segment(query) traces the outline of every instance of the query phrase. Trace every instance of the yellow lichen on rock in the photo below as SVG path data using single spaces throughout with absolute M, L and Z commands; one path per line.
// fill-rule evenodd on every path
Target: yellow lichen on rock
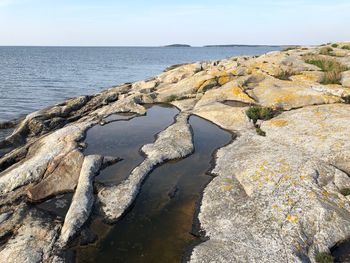
M 295 223 L 299 220 L 298 217 L 294 216 L 295 215 L 288 214 L 286 220 L 292 223 Z
M 256 102 L 245 93 L 243 91 L 240 87 L 236 86 L 235 86 L 233 87 L 232 88 L 232 93 L 234 97 L 233 99 L 239 100 L 245 102 L 251 103 L 255 103 Z
M 274 119 L 276 120 L 271 120 L 271 124 L 275 125 L 276 126 L 280 127 L 288 125 L 288 121 L 287 120 L 279 119 Z
M 322 72 L 312 71 L 304 71 L 299 74 L 292 76 L 289 78 L 293 81 L 304 81 L 317 82 L 321 81 L 323 74 Z
M 226 74 L 226 75 L 221 76 L 218 78 L 218 82 L 221 86 L 227 83 L 233 79 L 234 78 L 230 76 Z

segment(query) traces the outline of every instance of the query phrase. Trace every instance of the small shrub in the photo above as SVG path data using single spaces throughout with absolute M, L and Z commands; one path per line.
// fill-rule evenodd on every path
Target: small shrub
M 252 120 L 255 125 L 257 121 L 258 120 L 268 120 L 274 117 L 274 113 L 273 109 L 269 108 L 270 107 L 266 107 L 252 106 L 254 107 L 250 107 L 246 112 L 247 117 Z
M 286 70 L 280 69 L 274 77 L 275 77 L 281 80 L 290 80 L 289 78 L 294 75 L 295 75 L 295 74 L 292 69 L 288 69 Z
M 347 50 L 350 50 L 350 45 L 345 45 L 340 48 Z
M 317 263 L 333 263 L 334 261 L 333 257 L 329 254 L 325 252 L 321 252 L 316 255 L 315 259 Z
M 322 55 L 332 55 L 332 53 L 330 53 L 334 50 L 330 47 L 324 47 L 320 49 L 319 53 Z
M 336 48 L 338 47 L 338 44 L 335 43 L 331 45 L 331 47 Z
M 343 188 L 345 189 L 341 189 L 340 192 L 342 195 L 346 196 L 350 195 L 350 188 Z

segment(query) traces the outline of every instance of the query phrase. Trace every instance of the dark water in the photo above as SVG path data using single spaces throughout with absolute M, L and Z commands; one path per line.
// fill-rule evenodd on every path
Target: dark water
M 107 184 L 112 183 L 117 183 L 123 180 L 131 173 L 132 169 L 142 162 L 143 158 L 139 151 L 141 147 L 145 144 L 153 142 L 156 134 L 163 130 L 172 123 L 174 122 L 174 118 L 178 111 L 176 108 L 165 105 L 156 105 L 149 108 L 145 116 L 136 117 L 130 120 L 121 120 L 102 126 L 96 126 L 89 130 L 85 141 L 88 145 L 87 149 L 84 152 L 85 155 L 92 154 L 99 154 L 107 156 L 113 156 L 122 158 L 123 160 L 114 165 L 109 167 L 102 171 L 98 177 L 96 177 L 96 181 Z M 117 119 L 118 115 L 112 115 L 106 120 Z
M 331 253 L 334 259 L 334 262 L 350 263 L 350 240 L 348 240 L 346 241 L 341 243 L 337 245 L 333 248 L 331 249 Z
M 36 204 L 36 207 L 41 210 L 45 211 L 62 219 L 63 220 L 68 210 L 73 197 L 73 193 L 69 193 L 65 194 L 61 194 L 41 203 Z
M 0 121 L 9 120 L 25 114 L 79 95 L 91 94 L 114 85 L 144 79 L 158 74 L 168 66 L 175 64 L 223 58 L 238 55 L 257 55 L 280 48 L 274 47 L 226 47 L 192 48 L 120 47 L 0 47 Z
M 104 233 L 106 235 L 97 245 L 78 249 L 77 254 L 77 262 L 91 262 L 157 262 L 161 263 L 180 262 L 186 249 L 196 238 L 191 234 L 193 219 L 196 209 L 196 204 L 200 199 L 202 191 L 211 178 L 206 172 L 210 169 L 214 151 L 231 141 L 231 134 L 200 118 L 193 116 L 189 119 L 193 130 L 195 152 L 185 159 L 169 162 L 160 166 L 150 173 L 142 187 L 140 192 L 131 210 L 110 229 L 99 221 L 95 225 L 96 232 Z

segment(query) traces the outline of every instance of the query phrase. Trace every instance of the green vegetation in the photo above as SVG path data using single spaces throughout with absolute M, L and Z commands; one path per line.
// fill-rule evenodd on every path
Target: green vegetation
M 188 99 L 188 96 L 179 96 L 172 94 L 174 95 L 169 95 L 171 96 L 167 97 L 166 102 L 169 103 L 173 101 L 180 100 Z
M 252 120 L 255 125 L 257 121 L 258 120 L 268 120 L 274 117 L 274 112 L 272 108 L 266 107 L 252 106 L 254 107 L 250 107 L 246 112 L 247 117 Z
M 257 126 L 255 126 L 257 134 L 261 136 L 265 136 L 264 137 L 266 136 L 266 132 L 262 130 L 259 126 L 255 125 Z
M 350 45 L 345 45 L 340 48 L 347 50 L 350 50 Z
M 331 47 L 336 48 L 338 47 L 338 44 L 335 43 L 331 45 Z
M 275 77 L 281 80 L 290 80 L 289 78 L 294 75 L 295 75 L 295 71 L 294 73 L 292 69 L 288 69 L 286 70 L 282 69 L 277 72 L 277 74 L 273 77 Z
M 178 96 L 176 95 L 169 95 L 171 96 L 167 97 L 166 102 L 169 102 L 167 103 L 174 101 L 178 99 Z
M 298 48 L 298 46 L 289 46 L 291 47 L 287 47 L 283 49 L 281 50 L 285 52 L 288 51 L 293 50 Z
M 317 263 L 333 263 L 334 261 L 333 257 L 328 253 L 324 252 L 321 252 L 316 255 L 315 259 Z
M 346 196 L 350 195 L 350 188 L 343 188 L 345 189 L 341 189 L 340 193 L 345 196 Z
M 254 106 L 252 107 L 250 107 L 246 112 L 246 114 L 251 121 L 252 119 L 255 128 L 258 135 L 262 136 L 266 136 L 266 132 L 265 132 L 261 129 L 259 125 L 257 125 L 257 120 L 268 120 L 274 117 L 275 115 L 275 113 L 273 109 L 268 107 L 264 107 Z
M 304 58 L 304 60 L 306 63 L 314 65 L 318 67 L 324 72 L 324 76 L 321 82 L 321 84 L 340 84 L 341 76 L 341 72 L 348 70 L 348 68 L 340 63 L 334 59 L 321 57 L 316 55 L 309 55 Z
M 327 46 L 328 47 L 324 47 L 320 49 L 319 53 L 322 55 L 332 55 L 333 48 L 332 50 L 332 48 Z

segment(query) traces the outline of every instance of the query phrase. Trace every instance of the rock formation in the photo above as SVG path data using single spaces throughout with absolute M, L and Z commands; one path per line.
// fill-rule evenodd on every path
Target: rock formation
M 101 212 L 110 223 L 116 221 L 133 202 L 146 176 L 154 167 L 168 160 L 185 157 L 193 151 L 192 137 L 187 118 L 192 114 L 200 116 L 233 133 L 237 138 L 217 152 L 213 172 L 216 176 L 205 189 L 198 218 L 207 239 L 193 248 L 189 261 L 195 262 L 315 262 L 319 253 L 326 252 L 337 243 L 350 237 L 350 113 L 350 50 L 341 48 L 346 43 L 339 43 L 336 48 L 312 47 L 301 47 L 279 52 L 273 52 L 257 57 L 236 57 L 215 61 L 173 66 L 154 78 L 114 87 L 93 96 L 82 96 L 30 114 L 17 124 L 13 134 L 0 143 L 0 147 L 11 147 L 11 151 L 0 158 L 0 262 L 65 262 L 59 255 L 78 233 L 93 211 Z M 141 115 L 146 113 L 144 103 L 171 103 L 181 110 L 174 123 L 158 135 L 154 143 L 143 146 L 144 161 L 136 167 L 125 181 L 117 185 L 99 187 L 95 197 L 93 189 L 94 177 L 103 168 L 102 159 L 108 164 L 114 158 L 99 156 L 84 156 L 84 135 L 89 128 L 100 123 L 111 114 L 129 112 Z M 31 204 L 65 192 L 75 192 L 65 220 L 48 217 Z M 247 110 L 254 107 L 260 110 L 269 109 L 273 115 L 268 118 L 258 117 L 254 124 L 247 116 Z M 7 122 L 0 127 L 9 127 Z

